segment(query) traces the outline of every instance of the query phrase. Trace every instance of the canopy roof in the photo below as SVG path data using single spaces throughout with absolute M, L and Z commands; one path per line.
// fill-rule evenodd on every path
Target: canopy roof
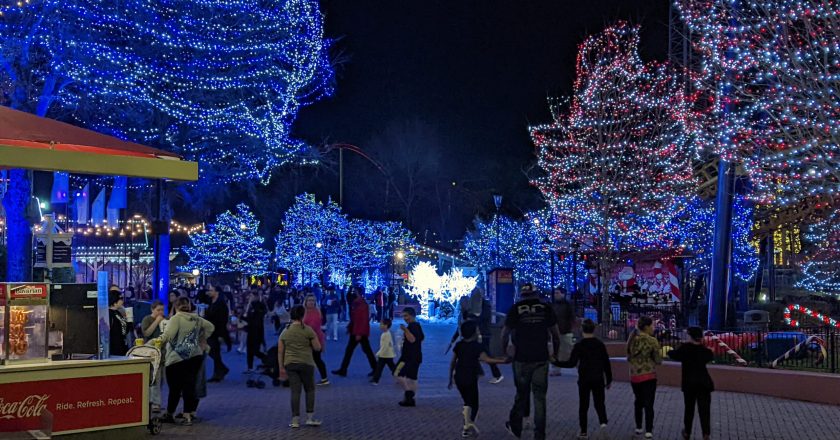
M 84 174 L 116 175 L 145 178 L 185 181 L 194 181 L 198 179 L 198 166 L 196 162 L 186 161 L 176 154 L 133 143 L 61 122 L 0 106 L 0 168 L 18 168 L 53 171 L 62 171 Z

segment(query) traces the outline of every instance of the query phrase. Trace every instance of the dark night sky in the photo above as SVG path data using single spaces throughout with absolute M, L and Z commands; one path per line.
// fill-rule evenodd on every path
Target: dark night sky
M 523 171 L 534 158 L 526 127 L 551 120 L 545 97 L 570 94 L 578 45 L 587 36 L 622 18 L 642 25 L 643 58 L 665 58 L 668 33 L 668 1 L 604 0 L 418 0 L 412 1 L 326 0 L 321 2 L 326 18 L 328 38 L 336 38 L 335 49 L 345 60 L 338 66 L 336 95 L 301 111 L 296 128 L 299 135 L 312 142 L 335 141 L 349 142 L 363 147 L 391 121 L 420 119 L 433 126 L 447 143 L 440 162 L 458 165 L 457 173 L 464 180 L 481 176 L 484 184 L 504 193 L 510 211 L 537 208 L 538 196 L 530 189 Z M 347 190 L 345 207 L 351 214 L 373 216 L 362 208 L 360 198 L 371 195 Z M 318 193 L 337 195 L 337 179 L 324 173 Z M 454 229 L 463 231 L 473 213 L 460 216 Z M 350 168 L 369 167 L 360 160 L 348 160 Z M 493 206 L 488 196 L 486 210 Z

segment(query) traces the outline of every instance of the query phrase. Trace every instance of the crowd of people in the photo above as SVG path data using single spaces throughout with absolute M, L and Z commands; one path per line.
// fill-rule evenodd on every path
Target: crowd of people
M 346 322 L 347 343 L 339 368 L 332 371 L 333 376 L 346 376 L 355 350 L 359 346 L 370 369 L 368 375 L 371 385 L 378 385 L 386 366 L 404 390 L 399 406 L 415 407 L 425 337 L 413 307 L 403 307 L 396 342 L 392 330 L 396 300 L 393 290 L 377 290 L 368 295 L 358 285 L 343 289 L 315 285 L 299 289 L 256 286 L 242 290 L 225 286 L 208 285 L 203 288 L 181 286 L 171 291 L 168 312 L 160 301 L 152 302 L 151 313 L 141 321 L 138 337 L 160 341 L 163 353 L 162 367 L 169 392 L 166 408 L 162 410 L 161 381 L 152 388 L 151 400 L 163 413 L 163 421 L 188 425 L 196 422 L 199 400 L 206 395 L 206 383 L 222 382 L 231 370 L 223 363 L 222 350 L 231 351 L 235 343 L 246 358 L 246 374 L 266 374 L 291 389 L 291 428 L 321 425 L 315 414 L 315 387 L 330 385 L 323 353 L 328 340 L 338 341 L 340 322 Z M 532 425 L 535 440 L 545 439 L 547 422 L 546 401 L 550 368 L 578 368 L 580 438 L 588 438 L 588 410 L 592 401 L 602 429 L 608 424 L 605 394 L 612 384 L 612 371 L 606 347 L 595 335 L 596 323 L 587 319 L 579 322 L 562 289 L 555 290 L 547 302 L 530 283 L 521 287 L 519 298 L 505 316 L 496 358 L 490 354 L 489 303 L 479 287 L 458 303 L 458 328 L 449 345 L 453 354 L 449 371 L 449 386 L 457 388 L 463 400 L 463 437 L 478 435 L 479 379 L 483 374 L 481 363 L 489 365 L 494 385 L 504 380 L 499 364 L 512 364 L 515 397 L 505 427 L 513 436 L 520 438 L 527 426 Z M 653 438 L 657 367 L 662 361 L 663 352 L 653 333 L 653 319 L 643 316 L 626 344 L 630 381 L 634 396 L 635 435 Z M 713 360 L 713 353 L 702 344 L 703 331 L 695 327 L 687 329 L 688 342 L 666 354 L 683 364 L 682 389 L 685 396 L 684 438 L 690 437 L 696 407 L 704 438 L 710 438 L 710 396 L 714 387 L 705 365 Z M 119 290 L 110 294 L 111 355 L 125 355 L 132 326 L 121 311 L 124 305 Z M 273 323 L 277 346 L 271 350 L 266 344 L 266 321 Z M 371 343 L 371 322 L 379 323 L 379 349 L 374 353 Z M 205 358 L 212 359 L 212 376 L 206 380 Z M 306 418 L 301 421 L 300 400 L 305 393 Z M 573 330 L 579 327 L 582 337 L 573 345 Z M 181 413 L 174 414 L 181 400 L 183 404 Z M 255 368 L 255 360 L 261 361 L 260 369 Z

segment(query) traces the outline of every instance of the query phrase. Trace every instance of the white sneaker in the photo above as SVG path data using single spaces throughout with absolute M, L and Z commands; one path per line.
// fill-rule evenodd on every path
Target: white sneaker
M 497 378 L 493 377 L 495 378 L 490 379 L 489 383 L 492 384 L 498 384 L 504 380 L 504 376 L 502 375 L 501 375 Z
M 306 426 L 315 427 L 321 426 L 322 422 L 321 421 L 314 418 L 314 414 L 310 414 L 309 416 L 308 414 L 305 424 Z
M 299 417 L 293 417 L 291 422 L 289 425 L 290 428 L 300 428 L 300 426 Z
M 651 432 L 647 432 L 646 434 L 645 432 L 644 438 L 647 439 L 651 439 L 653 438 L 653 434 Z
M 608 426 L 608 424 L 606 423 L 602 423 L 600 426 L 601 429 L 606 429 Z
M 634 434 L 637 436 L 641 436 L 644 432 L 641 428 L 637 428 L 636 430 L 635 428 Z

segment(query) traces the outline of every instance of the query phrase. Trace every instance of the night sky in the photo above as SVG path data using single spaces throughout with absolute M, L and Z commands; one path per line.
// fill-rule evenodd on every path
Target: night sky
M 571 93 L 577 47 L 584 37 L 621 18 L 642 25 L 642 56 L 646 59 L 663 59 L 667 56 L 668 1 L 604 0 L 481 0 L 433 0 L 410 1 L 334 0 L 320 2 L 326 15 L 327 36 L 336 39 L 334 52 L 338 58 L 336 95 L 301 111 L 296 128 L 299 135 L 311 142 L 350 142 L 376 155 L 379 147 L 371 140 L 392 124 L 418 119 L 436 132 L 441 172 L 439 179 L 456 180 L 470 189 L 454 202 L 457 206 L 445 231 L 431 219 L 419 218 L 411 226 L 420 234 L 426 227 L 454 238 L 460 236 L 477 210 L 486 212 L 492 209 L 491 191 L 504 193 L 506 210 L 514 215 L 540 206 L 539 195 L 529 187 L 524 171 L 534 160 L 534 151 L 528 137 L 527 126 L 551 121 L 546 98 Z M 374 168 L 359 158 L 346 159 L 347 175 L 344 206 L 351 214 L 370 217 L 390 216 L 368 201 L 379 197 L 376 186 L 353 184 L 377 174 Z M 323 195 L 337 196 L 337 178 L 325 172 L 312 189 Z

